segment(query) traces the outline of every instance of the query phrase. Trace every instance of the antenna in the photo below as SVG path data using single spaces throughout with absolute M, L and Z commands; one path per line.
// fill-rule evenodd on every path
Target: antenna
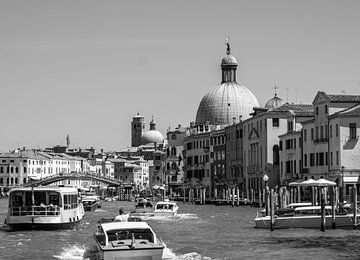
M 279 86 L 278 88 L 276 82 L 275 85 L 273 88 L 275 91 L 275 96 L 277 96 L 277 90 L 279 90 Z
M 288 94 L 289 88 L 286 88 L 286 92 L 287 102 L 289 102 L 289 98 Z

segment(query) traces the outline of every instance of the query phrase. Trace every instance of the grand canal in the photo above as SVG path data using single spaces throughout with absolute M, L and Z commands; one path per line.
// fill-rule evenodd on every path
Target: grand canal
M 259 209 L 250 207 L 238 207 L 205 205 L 199 206 L 179 203 L 180 209 L 177 217 L 148 219 L 147 221 L 167 245 L 164 255 L 164 259 L 285 259 L 360 259 L 360 231 L 346 230 L 329 230 L 325 231 L 301 229 L 279 230 L 274 231 L 255 229 L 253 219 Z M 44 231 L 20 231 L 14 232 L 0 231 L 0 259 L 83 259 L 83 255 L 86 248 L 93 245 L 92 234 L 95 230 L 97 221 L 101 218 L 115 216 L 120 206 L 129 211 L 134 207 L 134 203 L 128 202 L 104 202 L 102 208 L 93 212 L 87 212 L 81 223 L 74 230 Z M 4 222 L 7 211 L 7 200 L 0 199 L 0 223 Z

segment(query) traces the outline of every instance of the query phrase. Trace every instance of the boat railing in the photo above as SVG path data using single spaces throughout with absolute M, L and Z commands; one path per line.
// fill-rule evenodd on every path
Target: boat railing
M 60 215 L 60 207 L 58 206 L 15 206 L 10 208 L 10 215 L 13 216 L 26 216 L 30 215 L 31 216 L 39 216 L 37 215 L 44 216 L 56 216 Z

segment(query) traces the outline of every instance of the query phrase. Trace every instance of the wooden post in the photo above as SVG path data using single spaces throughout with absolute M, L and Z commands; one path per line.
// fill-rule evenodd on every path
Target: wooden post
M 297 202 L 300 203 L 301 201 L 301 193 L 300 186 L 297 187 L 298 198 Z
M 319 188 L 320 192 L 320 198 L 321 214 L 321 231 L 325 231 L 326 222 L 325 211 L 325 197 L 324 190 L 323 188 Z
M 353 217 L 353 229 L 357 229 L 357 186 L 355 183 L 353 186 L 353 203 L 354 207 L 352 208 L 354 208 Z
M 206 188 L 204 188 L 203 191 L 203 203 L 206 204 Z
M 186 190 L 184 186 L 183 191 L 183 203 L 187 202 L 186 201 Z
M 336 200 L 335 191 L 335 187 L 333 186 L 331 186 L 331 190 L 330 195 L 331 203 L 332 219 L 332 229 L 336 229 L 336 225 L 335 210 L 335 205 L 336 203 L 335 198 Z
M 240 204 L 240 195 L 239 188 L 236 189 L 237 201 L 237 206 L 241 205 Z
M 235 188 L 233 188 L 231 189 L 232 193 L 232 207 L 234 207 L 235 203 Z
M 214 198 L 216 201 L 217 197 L 217 188 L 215 188 L 214 191 Z
M 262 198 L 261 200 L 262 194 L 261 193 L 261 189 L 259 189 L 259 194 L 258 198 L 259 202 L 258 200 L 259 204 L 260 209 L 261 208 L 262 202 Z
M 274 193 L 273 189 L 271 189 L 270 198 L 270 230 L 273 231 L 274 229 L 274 220 L 275 222 L 274 213 Z
M 223 193 L 222 199 L 225 200 L 226 200 L 226 192 L 224 188 L 222 193 Z

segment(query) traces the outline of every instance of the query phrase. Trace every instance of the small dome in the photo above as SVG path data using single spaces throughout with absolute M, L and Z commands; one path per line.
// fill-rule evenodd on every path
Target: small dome
M 266 102 L 268 103 L 265 104 L 265 108 L 270 109 L 276 108 L 281 106 L 282 104 L 283 106 L 283 102 L 281 98 L 277 97 L 277 94 L 275 94 L 275 96 Z
M 143 134 L 141 143 L 144 145 L 152 143 L 163 143 L 164 139 L 164 136 L 157 130 L 156 129 L 156 124 L 154 121 L 154 119 L 152 119 L 152 121 L 150 123 L 150 130 L 146 132 Z
M 146 132 L 145 132 L 143 136 L 142 137 L 142 144 L 145 145 L 151 143 L 162 143 L 164 139 L 163 135 L 158 131 L 156 130 L 150 130 Z
M 221 63 L 222 67 L 224 65 L 237 65 L 237 62 L 234 56 L 230 55 L 225 56 L 222 60 Z

